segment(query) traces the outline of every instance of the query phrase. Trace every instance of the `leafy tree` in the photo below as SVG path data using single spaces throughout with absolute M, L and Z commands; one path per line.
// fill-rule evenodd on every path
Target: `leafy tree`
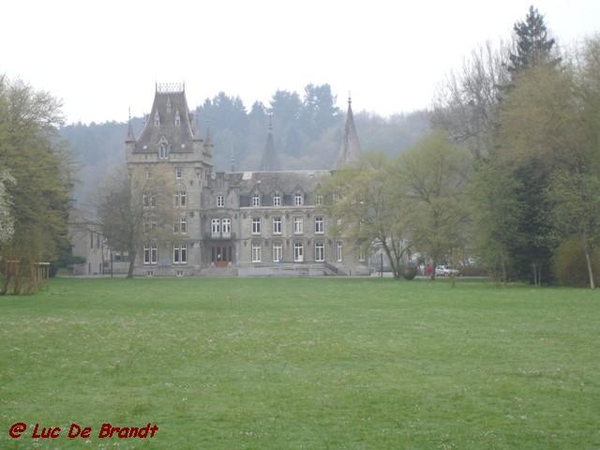
M 31 293 L 38 288 L 37 263 L 55 261 L 60 249 L 68 246 L 67 233 L 67 220 L 71 182 L 71 169 L 69 157 L 58 137 L 58 128 L 62 122 L 59 102 L 46 92 L 35 90 L 21 81 L 10 82 L 6 77 L 0 77 L 0 172 L 10 174 L 11 181 L 4 180 L 4 199 L 10 199 L 10 203 L 6 202 L 14 231 L 9 239 L 0 247 L 2 267 L 5 276 L 2 292 L 7 293 L 11 283 L 14 294 L 22 292 L 22 275 L 29 276 L 24 292 Z
M 415 249 L 426 254 L 434 266 L 448 258 L 453 249 L 463 248 L 466 242 L 465 227 L 469 218 L 465 200 L 472 161 L 467 151 L 449 142 L 445 134 L 439 131 L 431 133 L 422 139 L 411 149 L 399 155 L 394 171 L 397 183 L 396 188 L 406 203 L 406 219 L 409 223 L 411 240 Z M 433 271 L 432 278 L 436 277 Z
M 132 278 L 136 259 L 145 241 L 158 241 L 172 233 L 172 226 L 175 215 L 172 203 L 172 193 L 174 189 L 172 178 L 172 168 L 158 164 L 149 176 L 145 173 L 135 172 L 126 175 L 122 170 L 109 179 L 97 208 L 101 228 L 109 246 L 114 249 L 123 252 L 128 252 L 130 261 L 127 278 Z
M 571 161 L 580 144 L 577 106 L 572 96 L 573 84 L 569 71 L 546 66 L 539 66 L 522 71 L 514 77 L 513 86 L 503 102 L 500 115 L 500 126 L 497 156 L 499 161 L 511 169 L 514 177 L 518 180 L 519 188 L 515 193 L 523 213 L 520 217 L 517 232 L 519 239 L 515 240 L 511 250 L 517 276 L 523 279 L 532 278 L 534 284 L 551 281 L 551 259 L 557 244 L 553 210 L 556 200 L 548 195 L 553 173 L 557 167 Z
M 6 184 L 16 182 L 7 170 L 0 174 L 0 248 L 5 243 L 10 241 L 14 233 L 14 221 L 11 215 L 10 209 L 13 204 L 12 200 L 6 189 Z
M 367 250 L 383 250 L 389 261 L 394 277 L 398 279 L 402 275 L 408 253 L 410 249 L 405 220 L 404 203 L 390 180 L 394 177 L 390 160 L 383 153 L 371 153 L 363 156 L 356 166 L 347 167 L 335 172 L 322 191 L 329 200 L 327 210 L 332 217 L 340 220 L 337 231 L 343 234 L 357 247 Z
M 596 263 L 593 256 L 597 252 L 600 245 L 600 72 L 600 35 L 586 42 L 580 64 L 573 66 L 573 86 L 569 84 L 569 95 L 574 98 L 570 103 L 577 106 L 568 110 L 569 117 L 573 117 L 568 145 L 563 152 L 568 157 L 560 159 L 552 175 L 550 186 L 550 196 L 554 202 L 553 219 L 560 237 L 576 244 L 583 253 L 585 260 L 586 273 L 589 285 L 592 289 L 596 286 L 595 274 L 599 268 L 592 267 Z
M 522 215 L 521 204 L 517 201 L 516 193 L 520 188 L 519 182 L 506 167 L 497 165 L 490 161 L 486 164 L 478 167 L 473 176 L 468 191 L 471 220 L 470 234 L 478 256 L 497 282 L 507 282 L 511 272 L 513 262 L 511 252 L 513 243 L 518 242 L 517 228 Z

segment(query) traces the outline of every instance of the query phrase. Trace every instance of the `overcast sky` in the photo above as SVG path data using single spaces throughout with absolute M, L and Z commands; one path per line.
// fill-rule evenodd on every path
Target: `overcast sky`
M 3 4 L 0 31 L 0 72 L 12 78 L 20 78 L 35 88 L 48 91 L 63 101 L 63 109 L 68 122 L 126 121 L 129 107 L 134 117 L 150 112 L 156 82 L 185 82 L 189 107 L 193 108 L 222 91 L 231 96 L 239 95 L 248 109 L 256 99 L 266 104 L 277 89 L 302 92 L 307 83 L 330 84 L 341 108 L 351 91 L 355 111 L 366 110 L 386 115 L 429 107 L 436 88 L 451 69 L 458 67 L 474 48 L 489 40 L 495 43 L 510 38 L 513 24 L 525 17 L 532 0 L 472 0 L 354 1 L 216 0 L 212 1 L 54 0 L 10 0 Z M 600 0 L 538 0 L 534 4 L 545 17 L 547 25 L 562 47 L 569 46 L 600 30 Z

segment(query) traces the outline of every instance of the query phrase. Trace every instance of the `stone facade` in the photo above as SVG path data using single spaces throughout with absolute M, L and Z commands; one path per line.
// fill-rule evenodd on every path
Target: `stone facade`
M 331 175 L 330 171 L 302 171 L 214 172 L 212 164 L 213 149 L 208 133 L 205 139 L 198 139 L 194 121 L 189 112 L 183 86 L 157 85 L 154 101 L 147 123 L 137 140 L 130 126 L 125 144 L 128 170 L 132 176 L 141 178 L 160 167 L 168 167 L 173 177 L 174 188 L 173 205 L 175 217 L 172 235 L 145 242 L 138 254 L 135 273 L 139 275 L 228 275 L 287 276 L 341 274 L 367 274 L 368 270 L 364 261 L 358 259 L 350 245 L 344 239 L 331 235 L 332 219 L 320 212 L 319 205 L 323 200 L 318 193 L 321 183 Z M 336 167 L 351 161 L 347 158 L 356 158 L 360 149 L 349 102 L 346 130 L 352 136 L 345 136 Z M 265 151 L 265 161 L 275 160 L 271 127 Z

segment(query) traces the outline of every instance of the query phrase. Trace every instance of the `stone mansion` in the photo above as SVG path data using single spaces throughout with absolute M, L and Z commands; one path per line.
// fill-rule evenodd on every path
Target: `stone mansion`
M 135 275 L 171 275 L 180 276 L 222 274 L 246 276 L 309 275 L 355 275 L 368 273 L 365 258 L 344 239 L 331 233 L 333 219 L 325 215 L 319 207 L 323 201 L 318 188 L 332 173 L 327 170 L 279 170 L 270 126 L 260 171 L 218 172 L 213 171 L 213 147 L 208 132 L 205 139 L 198 138 L 194 119 L 188 108 L 184 85 L 157 85 L 152 108 L 143 130 L 136 138 L 130 123 L 125 142 L 127 168 L 131 175 L 150 179 L 155 168 L 168 166 L 174 185 L 173 205 L 175 212 L 172 230 L 159 239 L 147 239 L 139 250 L 135 266 Z M 356 159 L 361 151 L 349 100 L 344 136 L 336 164 L 338 168 Z

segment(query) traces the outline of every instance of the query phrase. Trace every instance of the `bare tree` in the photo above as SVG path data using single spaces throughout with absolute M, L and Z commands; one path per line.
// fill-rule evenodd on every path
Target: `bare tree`
M 157 242 L 172 232 L 173 219 L 175 216 L 172 201 L 174 189 L 172 178 L 172 172 L 167 165 L 156 165 L 153 171 L 144 173 L 138 172 L 126 173 L 122 171 L 115 174 L 109 179 L 102 198 L 98 207 L 98 214 L 103 234 L 106 238 L 110 247 L 117 250 L 128 252 L 129 258 L 128 279 L 133 277 L 135 262 L 140 250 L 145 242 L 150 241 Z

